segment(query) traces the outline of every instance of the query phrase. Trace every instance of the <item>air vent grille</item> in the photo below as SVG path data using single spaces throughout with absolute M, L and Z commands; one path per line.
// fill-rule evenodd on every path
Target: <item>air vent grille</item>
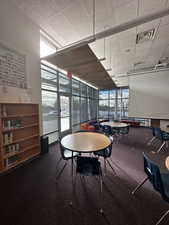
M 149 29 L 149 30 L 138 33 L 136 37 L 136 44 L 145 43 L 143 42 L 149 41 L 154 39 L 155 35 L 155 28 L 151 29 Z

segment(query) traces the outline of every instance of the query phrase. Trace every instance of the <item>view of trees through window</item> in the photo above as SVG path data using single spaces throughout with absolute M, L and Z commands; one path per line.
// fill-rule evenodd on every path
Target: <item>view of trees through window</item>
M 129 89 L 127 88 L 118 88 L 116 89 L 99 91 L 99 118 L 113 119 L 117 120 L 121 119 L 129 117 L 128 116 L 128 105 L 129 93 Z
M 41 68 L 41 78 L 42 84 L 41 82 L 42 92 L 42 103 L 43 125 L 43 134 L 48 135 L 51 143 L 54 139 L 56 142 L 60 130 L 62 132 L 68 130 L 75 130 L 80 128 L 80 123 L 82 123 L 93 119 L 97 119 L 98 105 L 98 90 L 80 81 L 73 78 L 72 79 L 68 78 L 66 74 L 65 74 L 59 70 L 54 69 L 42 63 Z

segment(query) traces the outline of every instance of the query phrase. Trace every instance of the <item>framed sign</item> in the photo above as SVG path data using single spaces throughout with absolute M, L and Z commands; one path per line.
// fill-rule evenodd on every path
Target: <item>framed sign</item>
M 0 43 L 0 85 L 8 86 L 26 89 L 27 88 L 26 69 L 26 56 L 23 54 L 19 53 L 16 51 Z

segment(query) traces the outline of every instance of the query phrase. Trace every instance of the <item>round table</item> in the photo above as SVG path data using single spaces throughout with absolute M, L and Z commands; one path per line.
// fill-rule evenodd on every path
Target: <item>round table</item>
M 165 165 L 168 170 L 169 170 L 169 156 L 167 157 L 166 157 L 165 161 Z
M 167 133 L 169 133 L 169 127 L 164 127 L 166 128 L 162 127 L 164 128 L 160 128 L 161 130 Z
M 105 125 L 110 126 L 114 128 L 119 128 L 128 127 L 129 125 L 125 123 L 115 122 L 108 121 L 110 122 L 105 122 L 101 123 L 101 125 Z
M 104 149 L 111 145 L 111 141 L 110 140 L 106 135 L 98 133 L 92 132 L 79 132 L 77 133 L 73 133 L 66 136 L 62 138 L 61 142 L 62 146 L 69 150 L 73 152 L 74 151 L 84 153 L 89 153 L 99 151 Z

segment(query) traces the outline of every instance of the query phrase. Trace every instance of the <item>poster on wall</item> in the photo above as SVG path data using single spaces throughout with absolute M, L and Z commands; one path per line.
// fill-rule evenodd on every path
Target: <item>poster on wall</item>
M 25 66 L 26 62 L 26 56 L 14 50 L 7 47 L 0 43 L 0 85 L 7 86 L 15 87 L 25 89 L 27 88 L 26 70 Z

